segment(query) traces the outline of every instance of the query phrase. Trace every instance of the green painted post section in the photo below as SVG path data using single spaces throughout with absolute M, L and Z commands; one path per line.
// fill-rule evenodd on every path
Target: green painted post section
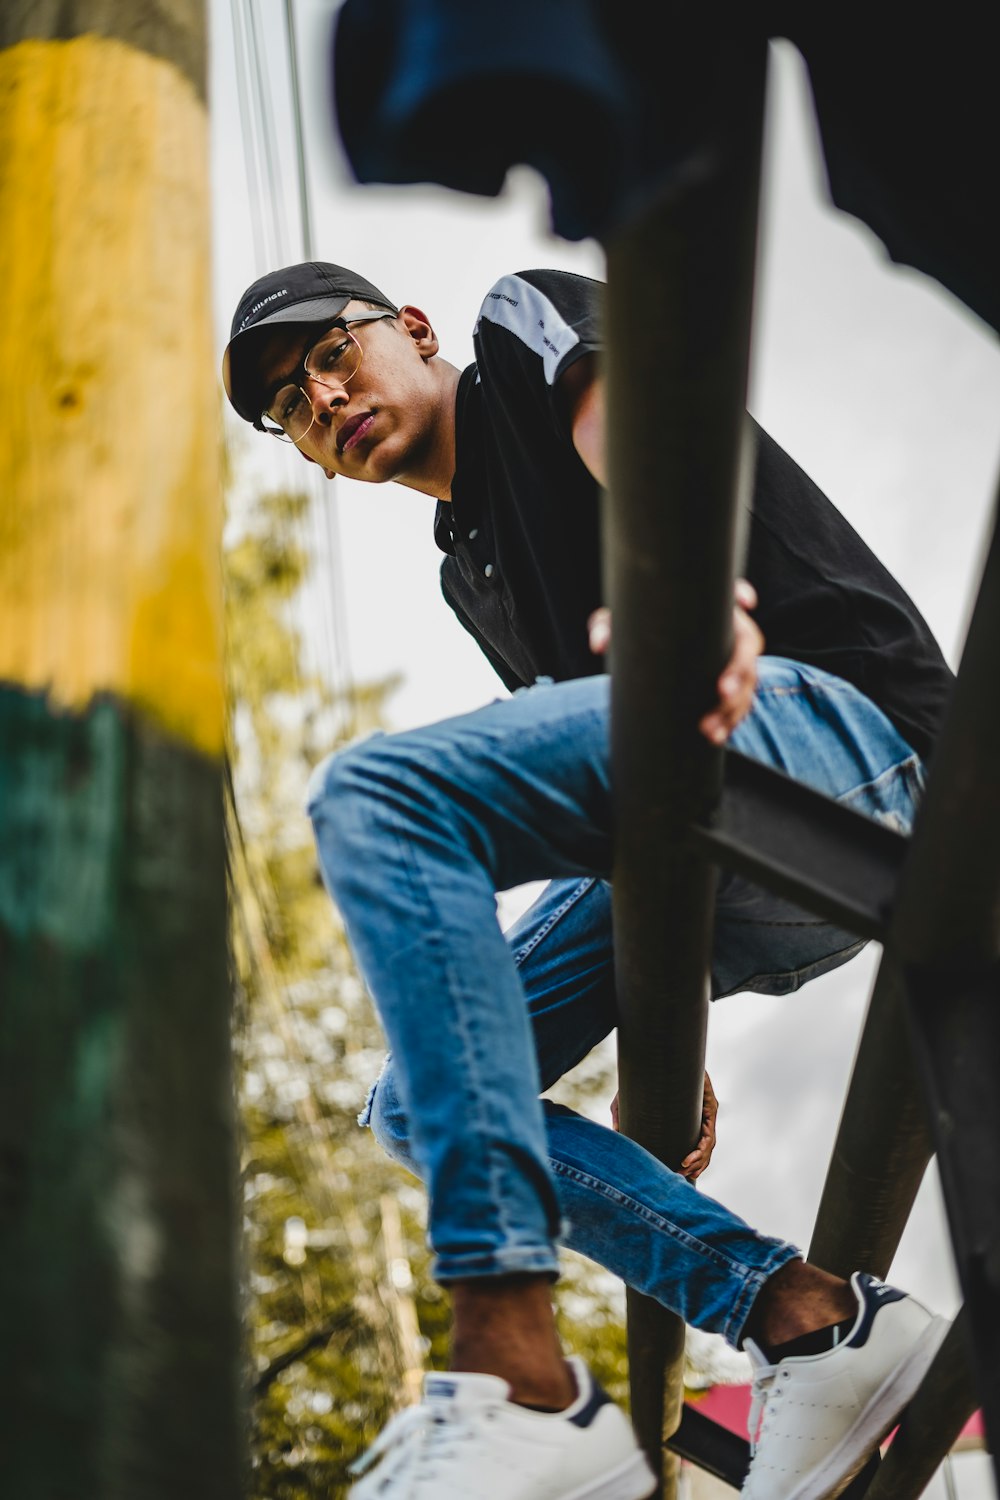
M 9 239 L 0 252 L 5 430 L 0 439 L 5 485 L 0 498 L 0 1327 L 4 1379 L 0 1413 L 0 1494 L 21 1500 L 232 1500 L 246 1493 L 243 1357 L 238 1298 L 238 1188 L 231 1061 L 222 770 L 216 439 L 208 284 L 204 78 L 205 32 L 202 0 L 11 4 L 0 19 L 0 200 Z M 33 246 L 23 286 L 10 290 L 11 236 Z M 96 146 L 89 183 L 72 166 L 82 130 Z M 170 379 L 144 380 L 141 362 L 144 348 L 164 354 Z M 165 341 L 155 320 L 177 298 L 176 338 Z M 118 120 L 106 76 L 121 83 L 131 112 Z M 151 161 L 163 166 L 175 195 L 165 202 Z M 163 257 L 134 254 L 147 235 Z M 199 392 L 200 411 L 184 422 L 191 391 Z M 101 427 L 113 407 L 114 443 Z
M 23 1500 L 239 1495 L 240 1379 L 234 1248 L 235 1197 L 223 863 L 218 767 L 145 727 L 109 698 L 82 715 L 54 713 L 44 697 L 7 687 L 0 690 L 0 1270 L 3 1286 L 2 1347 L 10 1379 L 0 1409 L 5 1493 Z

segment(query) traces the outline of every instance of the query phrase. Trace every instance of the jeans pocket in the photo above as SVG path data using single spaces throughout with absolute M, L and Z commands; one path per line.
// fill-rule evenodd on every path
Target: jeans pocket
M 853 789 L 839 799 L 843 804 L 904 835 L 911 833 L 915 816 L 925 785 L 925 772 L 919 757 L 914 755 L 889 768 L 872 781 Z

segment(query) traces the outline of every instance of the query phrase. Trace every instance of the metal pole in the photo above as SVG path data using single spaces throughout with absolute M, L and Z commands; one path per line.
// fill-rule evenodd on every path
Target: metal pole
M 0 463 L 0 1246 L 5 1391 L 0 1416 L 5 1492 L 30 1500 L 166 1500 L 179 1494 L 236 1500 L 243 1471 L 236 1240 L 236 1174 L 230 1059 L 222 793 L 221 510 L 210 283 L 205 34 L 203 0 L 124 4 L 105 0 L 10 0 L 0 14 Z
M 926 1106 L 909 1043 L 899 967 L 889 950 L 881 958 L 808 1253 L 809 1261 L 845 1278 L 859 1267 L 886 1278 L 932 1152 Z
M 712 868 L 687 844 L 690 823 L 707 815 L 719 792 L 722 759 L 697 732 L 697 720 L 713 700 L 715 681 L 728 655 L 737 553 L 737 480 L 741 471 L 755 251 L 766 51 L 762 42 L 757 56 L 741 60 L 721 135 L 705 145 L 680 184 L 608 240 L 607 249 L 607 419 L 610 485 L 605 514 L 606 595 L 613 609 L 612 751 L 616 828 L 614 907 L 622 1130 L 670 1164 L 677 1165 L 697 1138 L 700 1120 L 714 887 Z M 664 1441 L 678 1426 L 682 1388 L 683 1324 L 657 1304 L 629 1296 L 629 1333 L 633 1418 L 651 1461 L 662 1466 Z
M 1000 711 L 996 688 L 1000 634 L 1000 534 L 996 531 L 988 551 L 955 689 L 907 859 L 826 1185 L 809 1256 L 842 1275 L 861 1265 L 886 1275 L 932 1147 L 937 1151 L 957 1268 L 967 1306 L 965 1339 L 952 1338 L 913 1406 L 928 1419 L 908 1421 L 909 1438 L 894 1454 L 891 1475 L 877 1480 L 879 1500 L 919 1493 L 920 1476 L 944 1456 L 956 1418 L 948 1406 L 956 1390 L 959 1413 L 976 1399 L 961 1367 L 964 1349 L 995 1449 L 1000 1423 L 1000 1201 L 995 1168 L 1000 1155 L 1000 1114 L 995 1083 L 1000 1064 L 1000 792 L 994 768 Z
M 925 1489 L 939 1466 L 947 1457 L 965 1423 L 976 1409 L 976 1401 L 969 1370 L 968 1320 L 964 1308 L 959 1314 L 940 1349 L 917 1394 L 907 1409 L 885 1457 L 866 1494 L 866 1500 L 915 1500 Z
M 1000 1153 L 1000 1100 L 995 1083 L 1000 1073 L 1000 783 L 996 771 L 1000 700 L 996 690 L 1000 665 L 1000 529 L 997 523 L 988 550 L 952 700 L 914 837 L 913 853 L 903 870 L 893 932 L 905 975 L 911 1035 L 926 1094 L 958 1274 L 966 1307 L 975 1381 L 1000 1484 L 1000 1198 L 996 1174 Z

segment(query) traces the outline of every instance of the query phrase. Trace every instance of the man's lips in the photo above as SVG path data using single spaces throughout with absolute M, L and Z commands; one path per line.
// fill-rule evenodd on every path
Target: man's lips
M 337 437 L 337 448 L 340 453 L 345 453 L 355 446 L 365 435 L 369 430 L 375 419 L 375 413 L 370 411 L 350 417 L 339 430 Z

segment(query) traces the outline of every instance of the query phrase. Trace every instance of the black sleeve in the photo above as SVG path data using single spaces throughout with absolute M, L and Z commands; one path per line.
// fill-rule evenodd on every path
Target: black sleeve
M 852 683 L 886 714 L 910 745 L 928 760 L 950 697 L 953 676 L 930 629 L 911 598 L 817 485 L 756 423 L 757 461 L 745 572 L 760 596 L 756 619 L 765 636 L 765 652 L 812 664 Z
M 446 576 L 442 568 L 440 579 L 442 595 L 464 629 L 470 634 L 505 686 L 512 692 L 528 684 L 518 676 L 504 659 L 485 639 L 480 633 L 472 620 L 449 590 Z

